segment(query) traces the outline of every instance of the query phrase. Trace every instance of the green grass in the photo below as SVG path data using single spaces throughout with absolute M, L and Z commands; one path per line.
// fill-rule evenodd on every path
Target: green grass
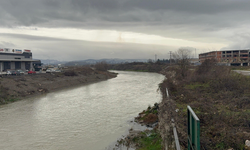
M 222 141 L 221 143 L 216 144 L 216 147 L 215 148 L 219 150 L 224 150 L 225 148 L 224 144 L 225 145 Z
M 179 110 L 179 111 L 184 112 L 186 113 L 187 111 L 187 105 L 182 103 L 176 103 L 176 105 Z
M 8 102 L 14 102 L 19 100 L 16 98 L 11 98 L 6 101 Z
M 141 137 L 143 138 L 136 138 L 133 140 L 139 144 L 137 145 L 140 145 L 138 149 L 136 150 L 160 150 L 162 149 L 162 145 L 161 144 L 162 140 L 160 134 L 155 130 L 151 130 L 150 133 L 147 133 L 143 132 L 144 136 Z
M 186 90 L 187 89 L 194 90 L 198 88 L 208 88 L 209 87 L 209 83 L 204 83 L 194 82 L 196 83 L 185 85 Z

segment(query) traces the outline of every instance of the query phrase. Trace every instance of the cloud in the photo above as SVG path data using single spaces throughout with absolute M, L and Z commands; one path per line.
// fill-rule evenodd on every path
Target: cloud
M 2 41 L 0 42 L 0 46 L 1 48 L 8 47 L 14 47 L 16 45 L 10 42 Z
M 11 39 L 14 43 L 11 48 L 24 48 L 31 49 L 33 53 L 33 58 L 42 59 L 51 59 L 51 58 L 59 60 L 71 60 L 96 59 L 110 58 L 133 59 L 153 59 L 156 53 L 160 59 L 169 57 L 168 54 L 169 50 L 173 49 L 177 49 L 177 47 L 162 46 L 156 45 L 135 44 L 131 43 L 122 43 L 100 42 L 93 42 L 80 40 L 76 40 L 72 39 L 72 40 L 56 38 L 35 36 L 28 35 L 14 34 L 1 34 L 0 38 L 2 37 L 7 40 Z
M 246 16 L 249 15 L 250 11 L 248 7 L 250 5 L 250 1 L 242 0 L 237 1 L 225 0 L 214 0 L 206 1 L 192 0 L 188 1 L 176 0 L 175 1 L 169 0 L 162 1 L 162 0 L 115 0 L 54 0 L 55 1 L 47 0 L 24 0 L 20 1 L 12 0 L 3 0 L 0 2 L 1 10 L 5 15 L 0 16 L 1 18 L 11 20 L 12 25 L 37 25 L 65 27 L 66 26 L 76 27 L 80 28 L 107 29 L 114 28 L 112 29 L 136 30 L 137 26 L 145 28 L 144 32 L 149 28 L 159 27 L 165 30 L 174 26 L 177 28 L 184 28 L 182 27 L 190 28 L 199 26 L 199 30 L 213 30 L 236 25 L 245 21 L 247 21 Z M 9 24 L 7 21 L 5 24 Z
M 250 14 L 250 1 L 246 0 L 211 0 L 207 1 L 193 0 L 186 1 L 180 0 L 107 0 L 24 0 L 20 1 L 14 0 L 0 0 L 0 19 L 3 20 L 0 26 L 4 27 L 13 28 L 24 26 L 28 27 L 57 28 L 71 28 L 89 30 L 107 30 L 121 32 L 127 32 L 142 33 L 148 35 L 156 35 L 169 38 L 197 42 L 201 42 L 205 43 L 203 49 L 211 49 L 206 45 L 209 43 L 220 43 L 225 48 L 242 48 L 250 46 L 248 40 L 250 31 L 249 27 L 250 23 L 248 17 Z

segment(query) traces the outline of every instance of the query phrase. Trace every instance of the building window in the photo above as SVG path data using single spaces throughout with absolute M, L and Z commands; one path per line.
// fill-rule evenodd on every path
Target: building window
M 26 70 L 30 70 L 30 62 L 25 62 L 25 68 Z
M 2 70 L 7 71 L 9 69 L 11 69 L 11 63 L 9 62 L 4 62 L 4 69 Z
M 15 69 L 21 69 L 21 62 L 15 62 Z

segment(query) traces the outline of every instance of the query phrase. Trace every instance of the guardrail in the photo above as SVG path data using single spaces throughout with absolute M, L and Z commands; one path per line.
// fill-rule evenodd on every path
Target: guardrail
M 176 150 L 181 150 L 178 137 L 176 128 L 174 123 L 172 123 L 173 129 L 174 138 L 175 140 L 175 144 Z M 173 118 L 172 121 L 173 122 L 174 122 Z

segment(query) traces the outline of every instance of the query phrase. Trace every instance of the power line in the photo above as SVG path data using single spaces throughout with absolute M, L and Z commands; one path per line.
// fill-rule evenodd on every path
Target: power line
M 170 66 L 171 64 L 171 58 L 172 52 L 170 50 Z

